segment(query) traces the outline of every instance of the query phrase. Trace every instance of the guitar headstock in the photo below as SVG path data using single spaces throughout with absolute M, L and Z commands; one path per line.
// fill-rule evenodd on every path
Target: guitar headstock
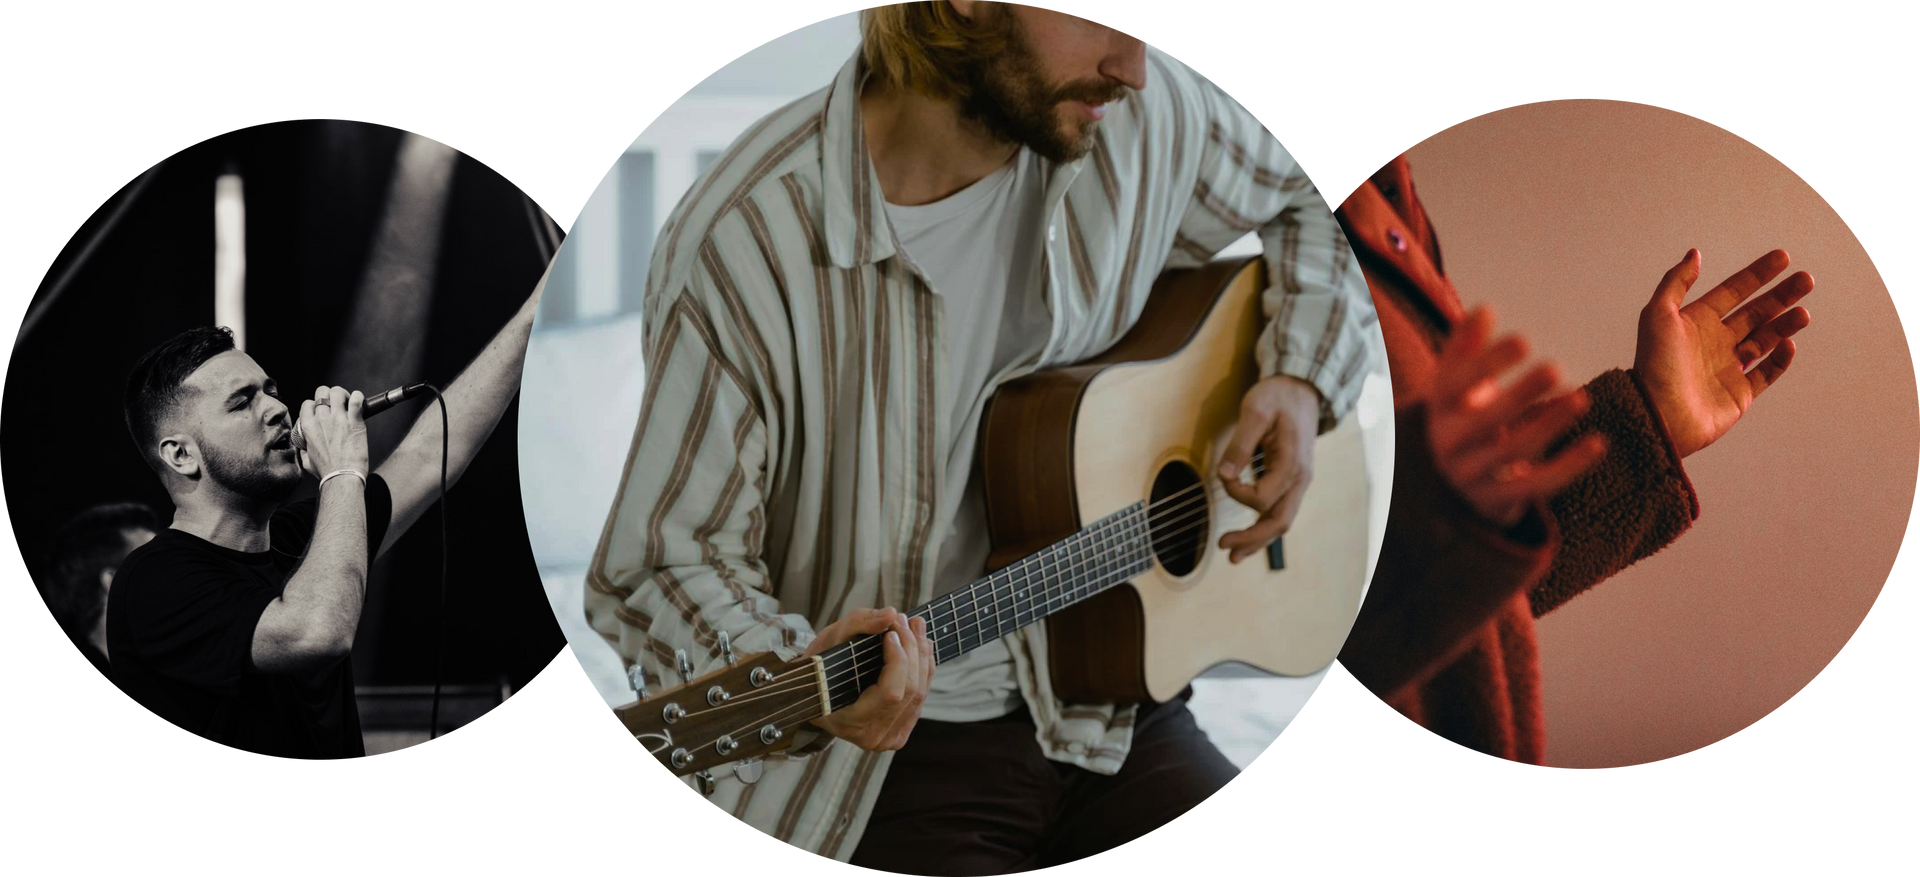
M 684 776 L 732 762 L 780 751 L 790 746 L 793 729 L 826 712 L 823 666 L 817 657 L 789 663 L 772 651 L 744 657 L 732 664 L 613 711 L 634 737 L 677 776 Z

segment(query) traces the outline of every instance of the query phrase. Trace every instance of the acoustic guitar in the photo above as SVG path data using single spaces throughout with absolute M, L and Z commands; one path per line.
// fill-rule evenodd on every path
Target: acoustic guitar
M 1165 702 L 1213 665 L 1236 661 L 1277 675 L 1304 676 L 1326 667 L 1336 655 L 1358 610 L 1366 571 L 1367 484 L 1359 432 L 1351 418 L 1316 441 L 1314 480 L 1292 527 L 1267 553 L 1232 565 L 1217 544 L 1220 535 L 1252 525 L 1258 514 L 1228 497 L 1213 473 L 1236 424 L 1243 394 L 1258 379 L 1254 350 L 1261 328 L 1262 261 L 1253 259 L 1163 273 L 1135 327 L 1107 352 L 1082 364 L 1037 372 L 1006 383 L 991 398 L 980 429 L 994 572 L 906 613 L 924 619 L 940 663 L 1044 619 L 1055 691 L 1065 702 Z M 744 761 L 743 779 L 757 776 L 757 758 L 786 748 L 798 726 L 852 703 L 879 678 L 883 661 L 879 637 L 864 635 L 792 664 L 772 652 L 735 656 L 722 635 L 724 667 L 613 711 L 629 731 L 676 775 L 701 774 L 718 765 Z

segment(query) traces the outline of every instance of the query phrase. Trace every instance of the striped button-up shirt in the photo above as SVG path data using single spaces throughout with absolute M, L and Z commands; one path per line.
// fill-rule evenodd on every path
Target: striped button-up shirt
M 796 657 L 819 628 L 860 606 L 911 608 L 930 599 L 935 562 L 974 456 L 973 438 L 986 393 L 957 426 L 944 364 L 942 300 L 899 249 L 867 147 L 858 101 L 863 68 L 855 55 L 827 88 L 773 113 L 741 136 L 677 206 L 655 248 L 645 293 L 647 390 L 619 489 L 588 573 L 585 607 L 589 621 L 651 685 L 680 682 L 673 654 L 684 649 L 696 676 L 720 665 L 720 633 L 741 653 L 773 650 Z M 1259 232 L 1274 283 L 1262 299 L 1270 323 L 1257 346 L 1261 373 L 1295 375 L 1318 388 L 1323 431 L 1352 407 L 1366 369 L 1373 311 L 1361 273 L 1327 205 L 1281 145 L 1244 109 L 1186 67 L 1150 49 L 1148 86 L 1111 107 L 1086 158 L 1049 168 L 1043 290 L 1053 318 L 1048 342 L 1037 360 L 1014 364 L 987 387 L 1036 369 L 1081 361 L 1111 346 L 1132 326 L 1162 268 L 1198 264 L 1249 232 Z M 768 759 L 756 784 L 721 771 L 711 800 L 774 837 L 832 858 L 852 855 L 891 758 L 822 736 L 791 754 Z M 1131 744 L 1132 708 L 1060 702 L 1051 689 L 1043 624 L 1009 637 L 1021 687 L 1047 757 L 1107 774 L 1118 770 Z

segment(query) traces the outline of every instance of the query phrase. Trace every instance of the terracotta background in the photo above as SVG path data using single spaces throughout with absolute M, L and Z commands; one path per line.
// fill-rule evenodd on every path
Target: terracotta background
M 1408 151 L 1416 184 L 1438 230 L 1447 270 L 1467 304 L 1491 303 L 1503 329 L 1523 332 L 1575 382 L 1633 361 L 1637 314 L 1663 273 L 1692 246 L 1703 251 L 1704 272 L 1689 301 L 1772 247 L 1784 248 L 1817 282 L 1794 365 L 1727 436 L 1684 462 L 1701 500 L 1701 517 L 1679 541 L 1542 619 L 1539 626 L 1548 726 L 1548 763 L 1568 767 L 1620 766 L 1671 757 L 1720 740 L 1769 714 L 1820 672 L 1852 634 L 1887 579 L 1913 500 L 1920 424 L 1907 344 L 1884 284 L 1846 225 L 1804 181 L 1751 143 L 1689 116 L 1643 105 L 1605 101 L 1559 101 L 1499 110 L 1444 131 Z

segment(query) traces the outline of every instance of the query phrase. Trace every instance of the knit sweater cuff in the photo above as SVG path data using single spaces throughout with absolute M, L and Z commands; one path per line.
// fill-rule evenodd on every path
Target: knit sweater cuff
M 1698 499 L 1658 413 L 1637 377 L 1630 371 L 1615 369 L 1597 377 L 1585 387 L 1592 403 L 1587 413 L 1567 432 L 1563 444 L 1587 434 L 1601 434 L 1608 444 L 1602 460 L 1551 500 L 1549 506 L 1562 534 L 1562 549 L 1529 598 L 1536 616 L 1545 614 L 1596 583 L 1665 547 L 1685 531 L 1699 513 Z
M 1686 494 L 1690 521 L 1697 520 L 1700 513 L 1698 497 L 1684 469 L 1677 448 L 1672 444 L 1671 435 L 1640 374 L 1633 369 L 1621 370 L 1616 369 L 1602 376 L 1606 378 L 1617 373 L 1628 375 L 1637 394 L 1637 400 L 1645 412 L 1652 430 L 1659 439 L 1657 443 L 1664 456 L 1668 468 L 1666 476 L 1677 481 L 1678 485 Z

